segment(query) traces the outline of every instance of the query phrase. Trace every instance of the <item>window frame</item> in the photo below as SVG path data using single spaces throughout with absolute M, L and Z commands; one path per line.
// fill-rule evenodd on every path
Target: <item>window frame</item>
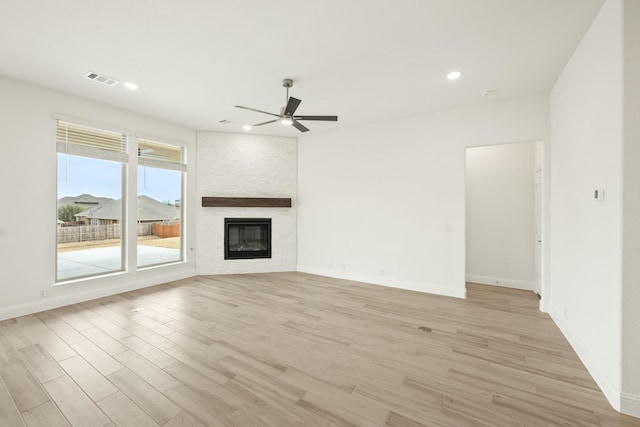
M 55 127 L 56 131 L 55 139 L 56 143 L 56 221 L 55 256 L 54 285 L 66 284 L 97 277 L 123 273 L 127 271 L 127 264 L 126 260 L 127 248 L 123 237 L 127 232 L 126 216 L 127 206 L 128 171 L 130 138 L 128 132 L 120 128 L 55 114 L 51 117 L 56 121 Z M 61 278 L 59 276 L 59 267 L 57 229 L 57 212 L 59 196 L 58 175 L 60 166 L 59 159 L 60 154 L 67 156 L 69 155 L 97 160 L 114 162 L 120 164 L 120 180 L 121 184 L 120 193 L 121 198 L 120 221 L 120 264 L 119 269 L 110 270 L 102 273 L 73 276 Z M 120 135 L 122 145 L 121 150 L 101 150 L 95 147 L 82 146 L 72 142 L 71 145 L 60 140 L 60 123 L 65 123 L 74 127 L 88 129 L 97 133 L 112 133 Z
M 143 166 L 162 169 L 180 171 L 180 204 L 179 208 L 180 216 L 180 244 L 179 259 L 174 261 L 138 266 L 137 239 L 137 232 L 136 235 L 136 247 L 135 256 L 129 258 L 136 270 L 143 270 L 187 262 L 186 241 L 186 222 L 187 172 L 187 161 L 188 149 L 185 144 L 165 138 L 143 133 L 135 133 L 135 154 L 136 161 L 130 163 L 135 163 L 135 178 L 136 176 L 135 192 L 136 204 L 137 200 L 139 183 L 137 182 L 138 172 L 138 167 Z M 141 145 L 141 141 L 146 141 L 178 148 L 180 152 L 180 161 L 177 167 L 178 163 L 172 162 L 172 166 L 162 168 L 163 163 L 170 163 L 156 160 L 144 159 L 144 164 L 141 165 L 139 152 Z M 137 228 L 137 209 L 136 214 L 132 220 L 132 224 L 135 222 Z
M 187 162 L 188 148 L 187 144 L 166 138 L 137 133 L 113 126 L 53 113 L 52 118 L 57 121 L 55 125 L 56 155 L 56 175 L 60 166 L 58 154 L 66 154 L 111 161 L 115 161 L 121 164 L 121 190 L 120 255 L 120 269 L 99 273 L 63 278 L 59 278 L 58 260 L 57 215 L 56 216 L 56 236 L 54 240 L 55 250 L 54 286 L 101 279 L 110 276 L 117 275 L 187 263 L 187 222 L 188 166 Z M 181 155 L 179 166 L 180 176 L 180 247 L 178 260 L 155 264 L 138 266 L 137 233 L 137 222 L 138 172 L 139 162 L 138 149 L 140 140 L 149 140 L 157 143 L 179 148 Z M 83 150 L 71 150 L 75 153 L 60 152 L 58 145 L 58 122 L 65 122 L 75 125 L 95 129 L 99 131 L 115 132 L 121 134 L 124 139 L 125 149 L 122 156 L 116 154 L 116 160 L 110 156 L 103 158 L 98 155 L 83 155 Z M 59 195 L 58 180 L 56 176 L 56 212 L 58 205 Z M 155 162 L 150 162 L 149 167 L 157 167 Z

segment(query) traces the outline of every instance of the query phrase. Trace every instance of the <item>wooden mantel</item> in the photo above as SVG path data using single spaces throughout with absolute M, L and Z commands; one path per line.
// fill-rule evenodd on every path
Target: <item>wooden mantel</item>
M 258 207 L 277 208 L 284 207 L 289 208 L 292 206 L 291 202 L 291 198 L 249 198 L 227 197 L 202 197 L 202 207 Z

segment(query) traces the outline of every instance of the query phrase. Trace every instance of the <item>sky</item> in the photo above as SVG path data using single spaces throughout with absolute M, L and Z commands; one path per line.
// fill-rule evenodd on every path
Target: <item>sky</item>
M 67 196 L 77 196 L 83 194 L 90 194 L 97 197 L 107 197 L 119 200 L 122 196 L 122 163 L 62 154 L 58 154 L 58 199 Z M 138 195 L 145 195 L 162 202 L 169 201 L 173 203 L 180 198 L 180 172 L 140 166 L 138 170 Z

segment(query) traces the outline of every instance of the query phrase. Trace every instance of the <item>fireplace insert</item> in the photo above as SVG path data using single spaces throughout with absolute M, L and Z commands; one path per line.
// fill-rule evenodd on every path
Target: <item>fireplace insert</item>
M 271 258 L 271 218 L 225 218 L 224 227 L 224 259 L 242 259 Z

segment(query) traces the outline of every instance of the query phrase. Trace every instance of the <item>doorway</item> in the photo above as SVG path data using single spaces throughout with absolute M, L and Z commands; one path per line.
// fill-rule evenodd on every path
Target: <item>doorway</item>
M 542 235 L 541 228 L 543 191 L 542 141 L 532 141 L 467 148 L 465 155 L 466 265 L 466 281 L 470 282 L 528 290 L 541 294 L 542 249 Z

